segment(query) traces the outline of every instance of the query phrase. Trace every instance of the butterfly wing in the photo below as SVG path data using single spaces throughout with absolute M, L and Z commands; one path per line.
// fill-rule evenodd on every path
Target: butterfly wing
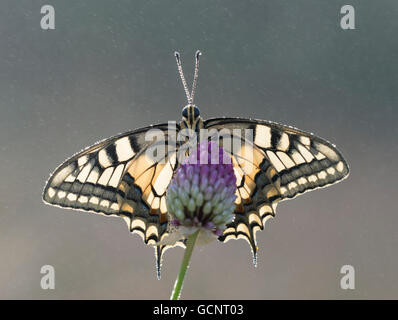
M 100 142 L 73 156 L 56 169 L 47 182 L 42 199 L 49 204 L 113 216 L 121 216 L 126 220 L 131 232 L 138 233 L 146 243 L 155 246 L 158 276 L 160 276 L 160 269 L 162 254 L 170 245 L 156 245 L 167 236 L 167 210 L 165 200 L 166 190 L 177 167 L 177 148 L 175 143 L 167 144 L 177 136 L 177 129 L 172 130 L 165 124 L 143 128 L 125 133 Z M 229 150 L 224 146 L 225 150 L 231 155 L 237 180 L 236 216 L 234 222 L 230 224 L 219 239 L 224 242 L 234 238 L 245 238 L 251 245 L 255 264 L 257 248 L 255 236 L 256 231 L 263 228 L 266 220 L 274 215 L 277 202 L 285 199 L 292 198 L 301 193 L 337 182 L 348 175 L 348 166 L 343 158 L 333 145 L 309 133 L 267 121 L 233 118 L 208 119 L 204 124 L 205 128 L 219 131 L 252 129 L 254 139 L 248 139 L 241 135 L 232 135 L 229 139 L 241 141 L 243 148 Z M 163 139 L 158 139 L 155 143 L 146 141 L 145 136 L 150 129 L 156 129 L 163 133 Z M 156 160 L 148 155 L 151 148 L 156 149 L 156 145 L 165 146 L 164 155 Z M 183 241 L 177 244 L 183 246 Z
M 139 234 L 146 244 L 155 245 L 161 238 L 167 234 L 167 220 L 165 198 L 165 193 L 177 163 L 173 159 L 176 147 L 167 143 L 175 137 L 177 129 L 173 130 L 166 124 L 161 124 L 132 131 L 101 141 L 73 156 L 58 167 L 48 180 L 43 193 L 43 199 L 46 203 L 62 207 L 93 212 L 110 216 L 119 216 L 124 218 L 132 232 Z M 158 276 L 160 272 L 160 265 L 162 254 L 169 246 L 162 245 L 155 248 L 157 257 Z M 162 155 L 155 158 L 148 156 L 150 149 L 156 150 L 156 145 L 161 147 L 166 145 Z M 151 129 L 157 132 L 156 139 L 146 141 L 146 135 Z
M 255 236 L 256 231 L 262 230 L 267 219 L 274 216 L 277 202 L 294 197 L 305 192 L 332 184 L 347 177 L 349 171 L 347 163 L 337 149 L 330 143 L 312 134 L 287 126 L 280 125 L 269 121 L 234 118 L 217 118 L 207 120 L 204 124 L 205 128 L 220 130 L 226 129 L 230 132 L 249 129 L 251 139 L 247 139 L 244 134 L 236 135 L 231 139 L 242 140 L 242 148 L 230 148 L 229 152 L 232 158 L 237 179 L 237 198 L 236 202 L 235 219 L 227 228 L 218 240 L 227 241 L 231 239 L 244 238 L 250 243 L 255 264 L 257 248 Z

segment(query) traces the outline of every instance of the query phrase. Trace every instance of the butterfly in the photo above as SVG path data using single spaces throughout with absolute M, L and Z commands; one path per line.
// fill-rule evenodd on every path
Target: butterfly
M 215 132 L 230 131 L 229 138 L 238 139 L 245 146 L 235 149 L 225 148 L 233 163 L 236 180 L 235 218 L 226 228 L 218 240 L 222 242 L 242 238 L 248 241 L 252 251 L 254 264 L 257 264 L 257 253 L 256 232 L 263 229 L 267 220 L 275 215 L 277 203 L 294 197 L 305 192 L 330 185 L 347 177 L 349 173 L 348 165 L 336 147 L 325 140 L 310 133 L 291 127 L 264 120 L 237 118 L 216 118 L 205 120 L 201 117 L 199 109 L 193 102 L 198 75 L 200 50 L 195 55 L 196 60 L 192 88 L 190 93 L 182 69 L 180 54 L 175 53 L 179 73 L 189 103 L 182 109 L 182 120 L 173 126 L 169 124 L 158 124 L 127 132 L 96 143 L 69 158 L 53 172 L 47 182 L 43 192 L 43 199 L 46 204 L 92 212 L 105 215 L 122 217 L 126 222 L 131 232 L 139 234 L 145 243 L 155 248 L 157 274 L 159 279 L 162 256 L 165 250 L 175 245 L 185 246 L 183 239 L 171 245 L 164 241 L 171 233 L 165 198 L 168 186 L 181 161 L 176 155 L 182 147 L 181 141 L 176 141 L 180 132 L 187 129 L 195 133 L 205 129 Z M 148 156 L 148 151 L 156 145 L 167 145 L 162 155 L 156 159 Z M 236 131 L 251 131 L 251 140 L 244 136 L 235 136 Z M 156 139 L 148 140 L 148 132 L 162 133 Z M 228 137 L 223 135 L 220 143 L 225 145 Z

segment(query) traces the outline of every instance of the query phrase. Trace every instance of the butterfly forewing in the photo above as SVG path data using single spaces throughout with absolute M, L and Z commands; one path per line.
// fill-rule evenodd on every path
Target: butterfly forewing
M 260 149 L 276 170 L 281 180 L 280 191 L 283 199 L 287 198 L 291 198 L 306 191 L 334 183 L 344 178 L 348 175 L 348 166 L 338 150 L 330 143 L 312 134 L 290 127 L 263 120 L 254 120 L 235 118 L 218 118 L 205 121 L 205 128 L 215 128 L 220 129 L 224 128 L 245 130 L 249 129 L 253 130 L 253 140 L 255 148 Z

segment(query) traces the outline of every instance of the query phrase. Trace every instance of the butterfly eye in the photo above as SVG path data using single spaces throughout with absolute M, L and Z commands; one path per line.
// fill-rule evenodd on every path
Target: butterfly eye
M 199 117 L 200 113 L 199 108 L 198 109 L 195 105 L 194 110 L 194 118 L 195 118 Z
M 182 112 L 182 116 L 185 118 L 188 118 L 188 109 L 189 108 L 185 107 Z

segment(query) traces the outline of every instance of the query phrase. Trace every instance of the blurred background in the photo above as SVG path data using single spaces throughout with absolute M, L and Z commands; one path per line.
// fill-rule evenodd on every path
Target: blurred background
M 398 298 L 397 168 L 397 53 L 398 1 L 343 0 L 191 1 L 171 0 L 161 1 L 99 0 L 65 1 L 2 0 L 0 7 L 0 286 L 0 299 L 168 299 L 183 255 L 183 248 L 170 249 L 164 256 L 162 280 L 156 280 L 153 249 L 146 246 L 138 236 L 130 234 L 124 220 L 47 206 L 40 199 L 48 175 L 69 156 L 98 140 L 142 126 L 179 119 L 186 100 L 178 75 L 173 54 L 176 49 L 181 52 L 187 78 L 191 83 L 195 50 L 203 51 L 196 100 L 203 117 L 236 116 L 271 120 L 312 132 L 336 144 L 351 166 L 351 176 L 341 183 L 279 204 L 276 218 L 268 222 L 264 231 L 257 233 L 259 249 L 258 268 L 253 268 L 249 246 L 243 239 L 222 244 L 217 242 L 195 249 L 183 292 L 184 299 L 363 299 Z M 356 11 L 356 30 L 342 30 L 340 8 L 346 4 L 352 4 Z M 356 290 L 342 290 L 340 268 L 348 263 L 356 270 Z M 47 3 L 55 7 L 55 30 L 42 30 L 40 8 Z M 40 268 L 48 264 L 55 267 L 55 290 L 42 290 Z

